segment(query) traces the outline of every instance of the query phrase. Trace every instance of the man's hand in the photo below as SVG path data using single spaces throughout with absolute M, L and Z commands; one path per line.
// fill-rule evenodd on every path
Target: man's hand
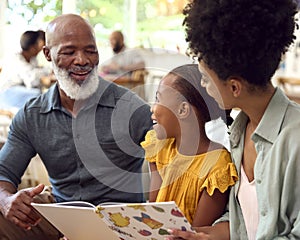
M 18 226 L 26 230 L 30 230 L 32 226 L 34 226 L 38 224 L 40 220 L 40 216 L 38 214 L 31 205 L 34 197 L 42 192 L 44 188 L 43 184 L 38 185 L 38 186 L 21 190 L 14 194 L 12 194 L 1 201 L 1 211 L 4 217 Z
M 111 62 L 109 65 L 105 65 L 101 67 L 101 71 L 104 73 L 110 74 L 111 73 L 115 73 L 119 70 L 121 70 L 120 66 L 115 62 Z

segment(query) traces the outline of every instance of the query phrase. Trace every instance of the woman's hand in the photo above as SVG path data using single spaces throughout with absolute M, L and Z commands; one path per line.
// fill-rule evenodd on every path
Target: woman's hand
M 170 229 L 172 230 L 168 230 L 171 235 L 171 236 L 165 238 L 165 240 L 175 240 L 179 239 L 196 240 L 209 240 L 211 239 L 209 235 L 205 233 L 202 232 L 198 233 L 191 232 L 187 231 L 183 231 L 176 229 Z
M 229 222 L 222 222 L 213 226 L 203 227 L 198 227 L 193 229 L 197 232 L 194 232 L 182 231 L 178 229 L 174 229 L 168 230 L 171 235 L 165 238 L 167 240 L 176 240 L 180 239 L 193 240 L 229 240 L 230 238 L 229 226 Z

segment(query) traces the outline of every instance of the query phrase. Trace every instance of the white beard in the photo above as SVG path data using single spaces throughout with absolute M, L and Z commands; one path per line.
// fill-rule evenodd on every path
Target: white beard
M 80 85 L 73 79 L 69 76 L 68 71 L 57 67 L 53 60 L 52 63 L 53 70 L 59 84 L 59 87 L 64 91 L 66 95 L 72 99 L 77 100 L 83 100 L 88 98 L 95 93 L 97 89 L 99 84 L 99 80 L 97 72 L 97 66 L 95 66 L 93 70 L 90 73 L 86 80 Z

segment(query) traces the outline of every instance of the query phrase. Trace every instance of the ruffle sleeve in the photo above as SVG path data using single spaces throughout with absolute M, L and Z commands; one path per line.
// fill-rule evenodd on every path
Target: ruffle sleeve
M 145 141 L 141 142 L 141 145 L 145 151 L 145 159 L 150 162 L 156 162 L 156 158 L 157 152 L 158 154 L 157 147 L 158 141 L 156 137 L 156 132 L 153 130 L 149 130 L 146 135 L 145 137 Z
M 210 172 L 206 179 L 201 187 L 201 193 L 205 188 L 207 192 L 211 197 L 213 194 L 215 189 L 217 189 L 221 192 L 224 193 L 229 187 L 234 185 L 238 179 L 238 176 L 235 165 L 231 162 L 230 162 L 225 165 L 226 166 L 219 167 L 216 169 Z

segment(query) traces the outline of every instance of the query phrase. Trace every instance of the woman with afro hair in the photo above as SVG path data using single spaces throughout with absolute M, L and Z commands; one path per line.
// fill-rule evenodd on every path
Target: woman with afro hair
M 186 38 L 189 43 L 190 54 L 199 60 L 199 69 L 202 74 L 201 84 L 205 87 L 208 93 L 225 109 L 240 108 L 240 112 L 231 126 L 230 133 L 231 155 L 238 171 L 239 181 L 231 188 L 227 212 L 211 226 L 195 228 L 197 233 L 186 232 L 173 229 L 169 230 L 171 235 L 168 239 L 219 239 L 300 239 L 300 145 L 299 141 L 300 131 L 300 106 L 288 99 L 280 89 L 273 86 L 271 82 L 271 78 L 279 65 L 281 58 L 295 38 L 294 31 L 297 25 L 294 18 L 298 8 L 292 0 L 194 0 L 188 4 L 184 10 L 185 17 L 184 24 L 187 34 Z

